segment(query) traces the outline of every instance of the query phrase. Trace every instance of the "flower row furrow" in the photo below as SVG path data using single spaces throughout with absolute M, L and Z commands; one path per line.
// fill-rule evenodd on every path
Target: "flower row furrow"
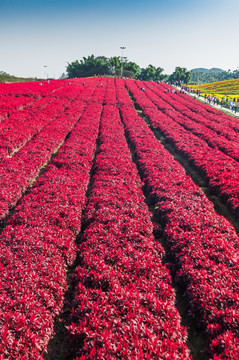
M 150 99 L 153 96 L 156 101 L 158 97 L 163 102 L 165 102 L 170 105 L 173 109 L 177 111 L 182 115 L 189 118 L 194 121 L 203 125 L 207 128 L 208 127 L 215 135 L 219 134 L 229 140 L 233 141 L 237 141 L 237 132 L 228 126 L 225 126 L 225 122 L 218 122 L 220 118 L 202 109 L 200 104 L 198 104 L 194 99 L 194 105 L 193 110 L 191 104 L 192 98 L 184 94 L 176 93 L 178 94 L 172 93 L 172 88 L 169 89 L 169 92 L 164 93 L 163 89 L 149 83 L 147 87 L 150 91 Z M 230 118 L 228 115 L 227 117 L 229 120 Z M 231 117 L 233 121 L 235 119 Z
M 172 88 L 170 85 L 163 83 L 155 86 L 166 91 L 171 97 L 175 98 L 195 113 L 199 114 L 204 117 L 208 120 L 211 120 L 214 124 L 216 123 L 221 125 L 221 130 L 224 127 L 233 129 L 237 134 L 239 130 L 239 126 L 237 118 L 231 116 L 226 114 L 222 111 L 204 103 L 196 101 L 191 97 L 183 93 L 177 92 L 177 96 L 171 92 Z
M 33 138 L 33 136 L 40 132 L 42 128 L 49 123 L 53 122 L 55 118 L 60 116 L 75 98 L 79 98 L 79 94 L 81 94 L 81 100 L 83 94 L 85 94 L 84 88 L 81 83 L 81 81 L 75 81 L 74 86 L 66 85 L 64 87 L 53 94 L 51 93 L 30 105 L 26 109 L 17 111 L 8 118 L 4 120 L 0 123 L 0 139 L 1 143 L 0 148 L 0 160 L 11 156 Z M 91 93 L 86 93 L 88 98 L 93 90 L 94 89 L 90 88 Z
M 75 236 L 80 231 L 82 210 L 86 200 L 86 192 L 90 177 L 90 173 L 96 148 L 102 104 L 95 101 L 88 106 L 68 138 L 46 170 L 17 206 L 13 215 L 1 235 L 0 248 L 0 265 L 1 269 L 0 292 L 0 358 L 4 360 L 11 359 L 27 359 L 32 360 L 43 359 L 43 354 L 53 333 L 53 325 L 54 317 L 61 311 L 67 286 L 67 266 L 72 265 L 76 257 Z
M 206 117 L 187 109 L 187 99 L 183 98 L 184 102 L 182 105 L 180 101 L 180 96 L 170 93 L 170 95 L 159 90 L 157 90 L 156 93 L 157 97 L 153 101 L 152 96 L 152 91 L 148 94 L 151 100 L 157 105 L 157 102 L 160 101 L 159 109 L 162 108 L 162 103 L 164 104 L 163 108 L 165 107 L 165 103 L 168 104 L 169 103 L 176 111 L 171 110 L 166 112 L 168 116 L 170 116 L 176 121 L 197 136 L 205 140 L 211 147 L 215 147 L 222 151 L 228 155 L 234 158 L 238 161 L 239 159 L 239 152 L 238 137 L 237 133 L 228 127 L 225 126 L 225 124 L 221 125 L 217 125 L 214 116 L 214 121 L 208 120 Z M 154 92 L 154 87 L 150 84 L 149 88 Z M 158 95 L 161 99 L 159 101 Z
M 64 111 L 69 104 L 69 100 L 65 99 L 59 103 L 58 99 L 55 101 L 49 98 L 45 98 L 39 101 L 33 109 L 27 109 L 24 111 L 19 111 L 5 121 L 0 124 L 0 139 L 1 143 L 0 152 L 0 160 L 3 160 L 14 155 L 17 151 L 26 144 L 49 123 L 53 121 L 56 116 L 60 116 Z
M 0 121 L 5 119 L 15 112 L 21 110 L 37 101 L 43 97 L 48 96 L 49 92 L 49 86 L 45 87 L 47 90 L 44 95 L 41 91 L 40 92 L 41 88 L 37 82 L 30 82 L 26 83 L 4 83 L 0 84 Z M 59 83 L 55 82 L 55 87 L 59 87 Z
M 73 349 L 71 356 L 75 355 L 76 359 L 151 359 L 190 359 L 189 351 L 186 345 L 186 331 L 180 324 L 180 317 L 175 305 L 175 294 L 171 284 L 171 277 L 168 270 L 162 263 L 164 252 L 162 246 L 153 239 L 153 225 L 151 221 L 149 211 L 144 201 L 141 182 L 135 165 L 132 161 L 131 155 L 125 137 L 117 106 L 106 105 L 103 111 L 101 120 L 99 141 L 100 145 L 96 155 L 91 186 L 87 205 L 84 213 L 83 222 L 84 231 L 80 243 L 79 251 L 80 264 L 74 272 L 73 277 L 75 288 L 70 320 L 69 330 L 73 339 L 69 346 Z
M 49 81 L 42 81 L 44 82 L 36 81 L 20 83 L 4 83 L 0 84 L 0 120 L 5 121 L 8 117 L 14 113 L 29 107 L 34 106 L 34 102 L 40 104 L 39 100 L 52 96 L 54 92 L 58 91 L 59 89 L 64 88 L 68 85 L 68 80 L 53 80 Z
M 13 157 L 6 159 L 0 163 L 0 183 L 1 187 L 0 196 L 0 220 L 5 219 L 8 214 L 10 209 L 15 206 L 18 201 L 29 186 L 35 179 L 38 175 L 40 171 L 50 160 L 52 156 L 64 142 L 66 137 L 74 127 L 87 105 L 86 101 L 88 98 L 89 104 L 93 101 L 94 102 L 99 100 L 99 96 L 97 95 L 98 89 L 96 87 L 97 82 L 94 82 L 85 95 L 85 101 L 82 103 L 82 95 L 78 100 L 76 90 L 74 90 L 75 98 L 61 115 L 57 116 L 53 121 L 44 126 L 42 130 L 29 142 L 16 153 Z M 100 101 L 102 104 L 102 99 L 103 95 L 101 95 Z M 95 88 L 95 94 L 92 95 Z
M 183 104 L 185 113 L 190 117 L 194 117 L 216 132 L 221 134 L 227 138 L 236 141 L 237 134 L 239 130 L 239 125 L 237 119 L 231 116 L 227 115 L 221 111 L 217 109 L 213 108 L 206 104 L 196 101 L 186 94 L 181 94 L 178 90 L 177 93 L 178 94 L 172 93 L 172 86 L 167 85 L 169 92 L 164 93 L 164 87 L 157 84 L 153 85 L 150 84 L 151 89 L 155 91 L 156 89 L 159 91 L 158 94 L 162 95 L 162 98 L 169 101 L 177 107 L 179 102 L 182 106 Z M 168 97 L 172 98 L 169 100 Z
M 229 207 L 236 217 L 239 218 L 239 165 L 237 161 L 222 152 L 216 148 L 212 148 L 202 139 L 196 136 L 173 120 L 173 111 L 169 112 L 169 116 L 163 112 L 159 111 L 149 98 L 138 89 L 132 82 L 128 82 L 128 85 L 136 98 L 140 100 L 143 96 L 142 107 L 145 116 L 149 117 L 152 126 L 161 130 L 170 142 L 172 142 L 177 150 L 183 153 L 206 178 L 212 191 L 218 194 Z M 145 107 L 144 105 L 147 100 L 149 102 L 149 106 Z
M 2 221 L 8 214 L 10 209 L 14 206 L 21 197 L 31 183 L 38 175 L 40 170 L 46 163 L 50 161 L 52 155 L 63 143 L 67 135 L 75 125 L 78 120 L 79 116 L 83 111 L 83 106 L 74 109 L 73 104 L 72 104 L 70 109 L 62 115 L 55 119 L 54 123 L 47 126 L 30 142 L 16 153 L 14 157 L 7 159 L 0 163 L 0 168 L 1 178 L 0 177 L 1 188 L 0 196 L 1 210 L 0 217 Z
M 175 268 L 177 276 L 177 281 L 185 287 L 185 294 L 189 303 L 191 313 L 206 331 L 209 342 L 208 350 L 211 358 L 236 360 L 238 353 L 239 306 L 238 267 L 239 260 L 238 256 L 239 240 L 234 228 L 226 219 L 215 212 L 213 205 L 199 188 L 186 173 L 184 169 L 162 145 L 155 137 L 142 118 L 138 117 L 132 107 L 120 107 L 121 112 L 128 136 L 133 145 L 139 168 L 149 196 L 163 222 L 164 227 L 163 234 L 169 252 L 175 259 Z M 131 81 L 125 81 L 140 105 L 142 94 Z M 142 105 L 147 101 L 145 96 Z M 150 105 L 146 113 L 150 113 Z M 196 151 L 201 151 L 199 146 Z M 160 118 L 159 111 L 157 117 Z
M 107 105 L 112 105 L 116 106 L 117 105 L 116 94 L 115 82 L 114 78 L 109 78 L 107 82 L 105 94 L 104 99 L 104 104 Z
M 9 95 L 3 96 L 0 95 L 0 121 L 2 121 L 8 117 L 9 117 L 11 113 L 24 109 L 26 106 L 32 104 L 36 99 L 29 97 L 31 98 L 26 98 L 25 96 L 15 97 Z

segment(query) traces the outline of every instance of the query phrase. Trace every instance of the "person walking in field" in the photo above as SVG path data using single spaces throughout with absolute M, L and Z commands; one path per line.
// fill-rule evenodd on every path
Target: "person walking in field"
M 235 115 L 238 111 L 238 107 L 239 105 L 238 101 L 236 101 L 234 107 L 235 111 Z

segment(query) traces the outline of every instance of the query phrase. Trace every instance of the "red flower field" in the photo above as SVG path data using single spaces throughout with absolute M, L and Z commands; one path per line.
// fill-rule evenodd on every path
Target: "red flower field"
M 15 84 L 0 84 L 0 219 L 1 223 L 0 260 L 0 360 L 21 359 L 27 360 L 50 359 L 104 359 L 141 360 L 145 359 L 180 360 L 198 360 L 197 353 L 188 339 L 191 329 L 187 325 L 178 304 L 177 293 L 180 289 L 188 315 L 195 324 L 195 329 L 205 340 L 205 348 L 201 352 L 200 359 L 219 360 L 239 360 L 239 240 L 237 229 L 227 218 L 216 211 L 214 205 L 185 169 L 165 147 L 161 137 L 204 179 L 210 192 L 222 202 L 237 224 L 239 220 L 239 169 L 238 120 L 180 93 L 172 93 L 168 84 L 96 77 Z M 61 353 L 49 344 L 58 337 L 57 322 L 64 328 Z

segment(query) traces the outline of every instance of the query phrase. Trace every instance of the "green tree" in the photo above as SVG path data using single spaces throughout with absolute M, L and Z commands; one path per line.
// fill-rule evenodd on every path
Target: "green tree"
M 83 70 L 82 67 L 83 69 L 82 63 L 81 65 L 77 59 L 76 61 L 75 61 L 70 64 L 68 62 L 67 70 L 67 74 L 69 78 L 81 77 L 82 76 L 78 74 Z
M 168 76 L 166 75 L 161 73 L 165 70 L 163 68 L 159 67 L 156 68 L 156 67 L 151 64 L 146 68 L 142 68 L 140 73 L 138 77 L 139 78 L 143 80 L 162 81 Z
M 157 67 L 156 70 L 155 74 L 155 78 L 154 80 L 162 81 L 166 79 L 167 77 L 167 75 L 166 74 L 162 74 L 162 73 L 164 70 L 163 68 L 159 67 Z
M 133 77 L 137 77 L 140 73 L 140 69 L 139 65 L 138 65 L 134 62 L 131 61 L 131 62 L 126 61 L 126 63 L 124 63 L 124 68 L 123 66 L 124 71 L 131 72 Z
M 111 74 L 114 75 L 118 72 L 116 71 L 119 70 L 121 66 L 120 57 L 119 57 L 113 56 L 115 57 L 111 57 L 108 59 L 109 69 Z
M 80 60 L 80 62 L 77 60 L 69 64 L 68 62 L 67 70 L 67 74 L 69 78 L 80 77 L 85 77 L 94 76 L 95 74 L 104 75 L 109 73 L 109 69 L 108 60 L 105 56 L 94 57 L 94 55 L 91 55 L 86 58 L 87 57 L 83 57 L 83 60 Z
M 139 65 L 134 62 L 129 62 L 126 56 L 122 60 L 121 57 L 114 58 L 116 57 L 112 58 L 109 59 L 111 63 L 113 62 L 115 65 L 115 72 L 114 74 L 118 76 L 121 76 L 121 59 L 123 62 L 123 76 L 136 78 L 139 73 L 140 73 L 140 69 Z M 114 60 L 112 61 L 111 59 L 112 59 Z
M 154 76 L 156 71 L 156 68 L 152 65 L 151 64 L 146 68 L 141 69 L 140 78 L 143 80 L 154 80 Z
M 187 69 L 183 67 L 184 68 L 177 66 L 179 67 L 176 67 L 174 72 L 169 77 L 169 82 L 176 82 L 174 81 L 181 82 L 187 84 L 189 83 L 191 76 L 191 72 L 187 70 Z

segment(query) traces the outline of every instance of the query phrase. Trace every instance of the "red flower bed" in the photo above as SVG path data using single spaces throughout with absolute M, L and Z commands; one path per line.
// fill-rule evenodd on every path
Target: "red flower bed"
M 63 99 L 60 103 L 58 99 L 55 103 L 54 101 L 48 98 L 44 98 L 41 102 L 33 105 L 35 105 L 33 109 L 28 109 L 24 111 L 19 111 L 9 118 L 4 121 L 0 124 L 0 133 L 1 145 L 0 152 L 2 159 L 4 159 L 12 155 L 32 139 L 34 135 L 38 134 L 47 124 L 52 122 L 59 113 L 63 113 L 65 109 L 69 103 L 69 99 Z
M 193 111 L 187 107 L 191 105 L 191 98 L 188 96 L 182 99 L 179 94 L 169 93 L 164 93 L 154 85 L 148 82 L 149 91 L 148 89 L 146 92 L 156 105 L 159 101 L 159 108 L 163 111 L 168 108 L 162 106 L 162 103 L 167 104 L 169 103 L 172 107 L 171 110 L 177 110 L 166 113 L 181 125 L 194 134 L 205 140 L 209 145 L 209 146 L 217 148 L 237 160 L 239 160 L 239 156 L 238 133 L 233 130 L 227 123 L 218 124 L 216 116 L 204 111 L 204 113 L 200 115 L 199 104 L 195 110 Z
M 153 91 L 158 95 L 165 101 L 168 102 L 177 110 L 179 109 L 179 105 L 183 109 L 183 113 L 191 118 L 192 118 L 203 123 L 208 127 L 212 129 L 217 133 L 221 134 L 227 138 L 233 140 L 233 137 L 236 141 L 237 132 L 239 131 L 239 127 L 237 119 L 222 112 L 203 103 L 199 103 L 186 94 L 181 94 L 178 90 L 176 95 L 170 91 L 174 88 L 169 87 L 170 92 L 166 93 L 163 92 L 163 88 L 160 83 L 160 85 L 151 83 L 147 83 L 147 87 Z
M 43 166 L 50 161 L 52 154 L 58 150 L 60 146 L 64 143 L 66 136 L 70 133 L 82 114 L 86 106 L 85 100 L 91 102 L 100 100 L 102 103 L 103 95 L 99 99 L 98 88 L 92 99 L 92 94 L 95 88 L 97 82 L 95 81 L 89 89 L 85 89 L 83 98 L 77 94 L 78 86 L 76 86 L 62 99 L 62 103 L 67 102 L 68 106 L 61 114 L 56 117 L 51 118 L 51 121 L 42 128 L 40 132 L 33 137 L 30 141 L 11 157 L 4 160 L 0 163 L 0 185 L 1 183 L 0 199 L 2 206 L 0 209 L 0 220 L 2 220 L 8 215 L 9 211 L 17 202 L 28 187 L 31 182 L 38 176 L 39 172 Z M 21 127 L 18 129 L 15 124 L 17 137 L 19 143 Z M 56 115 L 60 107 L 56 106 L 50 113 Z M 71 92 L 71 102 L 67 98 Z M 79 87 L 83 88 L 82 83 Z M 72 98 L 73 95 L 76 99 Z
M 190 305 L 191 313 L 206 331 L 209 341 L 209 353 L 213 359 L 236 359 L 239 349 L 238 328 L 239 324 L 238 309 L 239 311 L 238 298 L 239 291 L 238 284 L 238 257 L 239 239 L 230 223 L 224 218 L 216 213 L 213 207 L 199 187 L 192 182 L 191 178 L 186 175 L 185 171 L 162 146 L 157 140 L 144 122 L 131 107 L 121 107 L 121 112 L 130 140 L 133 144 L 139 167 L 149 195 L 164 224 L 164 230 L 163 234 L 170 254 L 174 256 L 176 269 L 177 279 L 185 288 L 185 293 Z M 136 89 L 132 82 L 127 81 L 127 85 L 137 98 L 139 104 L 141 97 L 145 95 Z M 145 97 L 142 103 L 146 102 Z M 150 112 L 148 107 L 146 112 Z
M 2 121 L 6 118 L 10 116 L 10 114 L 16 111 L 21 110 L 28 105 L 33 103 L 35 99 L 33 98 L 26 98 L 25 96 L 15 97 L 7 95 L 3 96 L 0 96 L 0 121 Z M 1 86 L 0 89 L 1 91 Z
M 234 214 L 239 218 L 239 167 L 238 162 L 228 156 L 215 148 L 208 146 L 206 142 L 193 134 L 178 124 L 178 118 L 175 110 L 163 113 L 157 109 L 156 104 L 155 106 L 146 95 L 147 94 L 141 92 L 137 86 L 132 82 L 128 82 L 127 85 L 134 94 L 139 103 L 143 97 L 142 106 L 144 114 L 149 117 L 152 126 L 160 129 L 164 134 L 174 145 L 176 149 L 186 155 L 189 160 L 197 167 L 206 178 L 212 190 L 218 194 L 228 205 Z M 143 107 L 147 100 L 151 106 Z
M 75 291 L 69 329 L 73 337 L 72 349 L 77 359 L 127 359 L 131 358 L 144 359 L 189 359 L 189 352 L 185 343 L 186 337 L 185 329 L 180 326 L 180 317 L 174 305 L 175 297 L 168 269 L 161 263 L 164 252 L 160 244 L 155 241 L 152 234 L 153 229 L 148 209 L 145 203 L 137 170 L 133 162 L 124 135 L 124 130 L 120 120 L 118 109 L 114 106 L 104 106 L 100 129 L 100 145 L 95 161 L 92 185 L 84 217 L 84 231 L 79 249 L 80 265 L 76 270 L 74 274 Z
M 220 124 L 222 129 L 226 130 L 230 128 L 237 132 L 239 131 L 239 127 L 238 120 L 235 118 L 231 116 L 227 115 L 223 112 L 208 105 L 203 103 L 199 103 L 186 94 L 180 94 L 178 93 L 176 97 L 174 94 L 170 94 L 171 97 L 175 98 L 179 101 L 183 103 L 187 108 L 213 122 L 211 125 L 215 125 Z M 172 87 L 168 85 L 167 86 L 170 90 L 171 92 L 172 88 Z M 160 84 L 161 86 L 164 84 Z
M 65 91 L 68 84 L 69 80 L 51 80 L 51 81 L 16 83 L 5 83 L 0 84 L 0 121 L 4 121 L 7 118 L 20 110 L 27 108 L 38 106 L 40 109 L 40 104 L 45 102 L 44 99 L 48 98 L 48 102 L 52 96 L 55 97 L 53 94 L 60 89 L 64 88 Z M 72 81 L 76 83 L 76 79 Z
M 4 220 L 12 207 L 17 205 L 7 222 L 3 220 L 0 238 L 0 359 L 43 359 L 48 343 L 54 332 L 53 325 L 55 317 L 62 311 L 67 285 L 68 266 L 72 266 L 78 256 L 78 265 L 73 274 L 74 293 L 66 340 L 70 359 L 155 359 L 174 360 L 191 358 L 186 343 L 187 331 L 180 323 L 180 316 L 175 306 L 175 294 L 169 268 L 188 301 L 191 314 L 208 339 L 208 358 L 215 360 L 237 360 L 239 351 L 238 256 L 239 239 L 230 223 L 216 213 L 212 204 L 186 174 L 184 170 L 160 144 L 142 118 L 138 116 L 122 79 L 90 78 L 38 83 L 3 87 L 2 96 L 26 96 L 25 109 L 20 109 L 16 100 L 15 112 L 9 115 L 9 128 L 5 117 L 0 124 L 0 135 L 5 153 L 0 164 L 0 218 Z M 212 133 L 220 129 L 219 116 L 211 110 L 194 108 L 192 101 L 183 102 L 184 96 L 167 93 L 160 97 L 160 90 L 169 87 L 162 84 L 156 85 L 144 83 L 145 93 L 138 87 L 142 83 L 126 80 L 127 85 L 152 125 L 158 128 L 208 177 L 211 187 L 230 203 L 236 212 L 239 207 L 238 198 L 236 161 L 218 150 L 219 145 L 229 152 L 229 127 L 213 140 Z M 149 204 L 154 207 L 161 225 L 154 226 L 141 187 L 147 192 Z M 165 251 L 153 235 L 153 230 L 161 235 L 172 263 L 165 264 Z M 125 138 L 125 130 L 142 179 L 134 163 Z M 217 118 L 215 128 L 208 128 L 213 116 Z M 230 128 L 236 130 L 236 125 L 232 122 Z M 79 249 L 75 243 L 76 235 L 79 242 Z M 203 124 L 202 116 L 207 117 Z
M 75 259 L 76 253 L 75 237 L 80 229 L 82 209 L 86 199 L 85 195 L 89 180 L 92 163 L 95 152 L 102 104 L 95 102 L 88 106 L 81 118 L 60 150 L 45 172 L 38 180 L 28 194 L 23 197 L 10 221 L 1 234 L 0 249 L 0 264 L 1 270 L 0 291 L 1 295 L 0 302 L 0 359 L 42 359 L 48 342 L 53 333 L 53 324 L 54 318 L 62 309 L 65 292 L 67 288 L 67 265 L 71 265 Z M 68 118 L 77 120 L 76 113 Z M 100 98 L 98 91 L 93 100 Z
M 55 89 L 54 93 L 50 92 L 38 101 L 36 101 L 25 109 L 16 112 L 4 120 L 0 124 L 0 138 L 1 142 L 0 147 L 0 160 L 12 155 L 27 143 L 46 126 L 54 122 L 56 118 L 59 118 L 67 109 L 71 107 L 71 104 L 74 99 L 81 99 L 82 105 L 92 94 L 97 83 L 95 80 L 93 86 L 88 86 L 86 90 L 82 85 L 82 81 L 77 80 L 77 83 L 74 79 L 74 86 L 64 84 L 64 86 L 59 89 Z

